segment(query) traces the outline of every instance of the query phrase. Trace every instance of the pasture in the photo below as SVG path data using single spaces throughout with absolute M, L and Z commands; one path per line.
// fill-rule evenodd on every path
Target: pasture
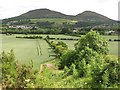
M 0 51 L 1 52 L 3 51 L 8 52 L 12 49 L 13 49 L 17 60 L 18 60 L 18 62 L 22 64 L 25 63 L 25 64 L 29 62 L 30 60 L 34 60 L 33 61 L 35 67 L 39 67 L 39 66 L 41 62 L 49 60 L 55 58 L 53 57 L 49 57 L 49 53 L 50 51 L 48 50 L 49 46 L 46 42 L 45 40 L 39 39 L 20 39 L 16 38 L 15 39 L 16 35 L 6 36 L 7 35 L 2 35 L 0 38 L 1 40 L 2 38 L 2 44 L 1 48 L 2 48 Z
M 103 36 L 107 41 L 108 39 L 109 47 L 109 54 L 112 55 L 118 56 L 118 49 L 119 45 L 117 41 L 114 41 L 114 39 L 118 39 L 118 38 L 117 34 L 116 36 L 112 36 L 106 35 L 107 36 Z M 73 50 L 74 48 L 74 44 L 78 42 L 77 41 L 71 40 L 55 40 L 57 41 L 61 41 L 65 42 L 68 46 L 69 49 Z M 57 37 L 61 37 L 62 39 L 62 37 L 67 38 L 76 38 L 76 39 L 80 37 L 70 36 L 65 36 L 61 35 Z M 55 37 L 56 39 L 57 36 L 53 35 L 49 37 Z M 109 41 L 110 38 L 112 41 Z
M 21 34 L 17 35 L 18 34 L 13 35 L 1 35 L 0 33 L 0 44 L 1 42 L 0 49 L 0 54 L 3 51 L 8 52 L 12 49 L 13 49 L 17 60 L 18 60 L 19 63 L 23 64 L 23 63 L 27 64 L 30 60 L 34 60 L 33 61 L 35 68 L 38 68 L 40 64 L 41 63 L 45 61 L 46 61 L 50 60 L 54 58 L 53 56 L 49 56 L 53 54 L 54 54 L 47 43 L 46 42 L 45 40 L 41 39 L 30 39 L 16 38 L 16 36 L 25 36 L 23 35 L 19 35 Z M 113 41 L 109 41 L 109 54 L 118 56 L 118 42 Z M 65 42 L 68 46 L 69 49 L 74 49 L 74 44 L 78 41 L 72 40 L 59 40 Z M 50 37 L 59 38 L 76 38 L 76 39 L 80 37 L 71 36 L 63 35 L 49 35 Z M 115 40 L 113 39 L 118 39 L 118 36 L 102 36 L 104 37 L 108 40 L 110 39 Z M 48 35 L 39 35 L 42 36 L 44 38 Z M 58 41 L 57 39 L 56 41 Z
M 118 42 L 109 42 L 109 53 L 110 55 L 114 55 L 118 56 Z M 74 49 L 74 44 L 78 41 L 73 41 L 65 40 L 67 41 L 64 40 L 60 40 L 64 42 L 68 45 L 68 48 L 72 50 Z

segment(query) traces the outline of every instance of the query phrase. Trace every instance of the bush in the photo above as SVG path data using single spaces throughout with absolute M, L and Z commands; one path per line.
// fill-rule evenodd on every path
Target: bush
M 38 75 L 38 71 L 37 70 L 33 70 L 33 62 L 30 62 L 29 65 L 22 65 L 18 64 L 15 60 L 15 58 L 13 50 L 11 50 L 10 53 L 6 54 L 4 51 L 2 54 L 2 82 L 3 88 L 34 88 L 34 86 L 36 82 L 35 83 L 36 75 L 37 73 Z
M 2 82 L 3 88 L 6 87 L 15 87 L 16 82 L 15 84 L 16 80 L 17 82 L 18 75 L 17 71 L 16 67 L 17 69 L 17 64 L 15 62 L 15 58 L 13 50 L 11 50 L 10 53 L 6 54 L 4 51 L 2 54 L 2 60 L 1 58 L 2 62 L 1 60 L 2 64 Z
M 74 64 L 75 62 L 75 61 L 78 57 L 79 56 L 75 53 L 77 52 L 73 50 L 69 50 L 71 51 L 68 51 L 62 55 L 60 59 L 61 61 L 60 60 L 60 64 L 59 68 L 62 69 L 65 67 L 63 66 L 67 66 L 69 69 L 73 62 Z

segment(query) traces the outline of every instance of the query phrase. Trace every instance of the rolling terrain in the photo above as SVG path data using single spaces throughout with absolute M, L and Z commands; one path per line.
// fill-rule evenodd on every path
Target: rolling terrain
M 115 21 L 111 19 L 110 19 L 107 17 L 102 15 L 95 12 L 89 11 L 85 11 L 76 15 L 72 16 L 74 15 L 66 15 L 62 13 L 47 9 L 35 9 L 37 10 L 32 10 L 27 12 L 27 13 L 22 14 L 22 15 L 11 18 L 5 19 L 3 19 L 3 23 L 6 22 L 15 21 L 13 20 L 28 19 L 34 19 L 49 18 L 53 18 L 51 19 L 55 18 L 53 19 L 57 18 L 64 19 L 73 20 L 77 21 L 75 20 L 79 21 L 84 22 L 95 22 L 110 23 L 114 23 Z

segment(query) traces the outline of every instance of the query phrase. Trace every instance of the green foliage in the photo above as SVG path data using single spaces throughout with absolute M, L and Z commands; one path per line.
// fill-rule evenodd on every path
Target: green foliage
M 75 77 L 79 76 L 78 75 L 77 68 L 76 70 L 76 65 L 74 64 L 73 63 L 70 67 L 69 73 L 67 74 L 72 75 Z
M 46 40 L 52 48 L 53 47 L 56 51 L 56 53 L 61 53 L 60 60 L 59 68 L 62 69 L 64 68 L 64 70 L 49 70 L 51 69 L 44 66 L 43 68 L 43 72 L 39 73 L 38 74 L 38 70 L 34 70 L 33 68 L 33 64 L 32 60 L 28 65 L 21 65 L 15 61 L 15 57 L 12 49 L 11 52 L 7 54 L 4 51 L 2 54 L 2 59 L 3 67 L 2 65 L 3 77 L 3 81 L 2 83 L 4 88 L 49 88 L 54 87 L 59 88 L 63 87 L 64 88 L 68 87 L 69 88 L 119 88 L 120 86 L 120 81 L 119 77 L 120 73 L 120 66 L 119 59 L 115 57 L 108 55 L 107 56 L 107 51 L 108 47 L 107 46 L 107 42 L 102 39 L 101 38 L 98 33 L 94 32 L 96 31 L 90 31 L 86 36 L 82 37 L 76 45 L 76 49 L 74 50 L 68 50 L 68 49 L 67 45 L 62 42 L 60 42 L 50 41 L 49 38 L 46 38 Z M 89 38 L 91 38 L 91 42 L 90 43 Z M 96 47 L 93 47 L 91 43 L 94 43 L 92 44 Z
M 67 44 L 61 41 L 58 41 L 57 45 L 61 45 L 63 47 L 68 48 L 68 46 L 66 45 Z
M 117 58 L 114 58 L 107 56 L 108 50 L 108 44 L 106 40 L 100 36 L 97 32 L 93 31 L 90 32 L 81 38 L 75 46 L 75 50 L 73 51 L 68 52 L 62 55 L 60 63 L 61 68 L 62 67 L 66 66 L 68 67 L 67 76 L 72 75 L 74 76 L 74 72 L 75 74 L 77 71 L 77 76 L 83 78 L 88 78 L 90 79 L 86 82 L 85 87 L 94 88 L 104 88 L 113 87 L 118 88 L 119 84 L 119 80 L 118 78 L 120 73 L 119 71 L 120 65 Z
M 22 65 L 22 66 L 15 61 L 15 58 L 13 50 L 11 50 L 10 53 L 6 54 L 4 51 L 2 54 L 2 82 L 3 88 L 27 88 L 25 87 L 30 88 L 34 88 L 35 81 L 36 75 L 38 72 L 37 70 L 33 70 L 33 62 L 31 61 L 29 65 Z
M 83 58 L 82 60 L 77 62 L 77 60 L 75 64 L 76 64 L 76 68 L 77 68 L 79 73 L 79 77 L 81 77 L 85 76 L 86 70 L 87 72 L 86 67 L 86 62 Z
M 101 88 L 99 87 L 104 88 L 111 87 L 118 88 L 120 80 L 119 82 L 119 75 L 120 71 L 119 73 L 120 64 L 118 63 L 118 59 L 116 58 L 110 58 L 110 56 L 106 56 L 104 57 L 99 57 L 98 61 L 99 60 L 100 62 L 99 63 L 94 60 L 95 61 L 91 61 L 92 69 L 91 67 L 92 72 L 91 70 L 92 74 L 91 72 L 92 80 L 93 85 L 92 83 L 91 85 L 92 87 Z M 108 62 L 107 60 L 109 59 L 110 61 Z
M 108 50 L 108 44 L 106 40 L 99 35 L 100 34 L 94 31 L 92 31 L 90 32 L 84 36 L 79 39 L 81 40 L 77 41 L 79 42 L 75 44 L 75 51 L 72 51 L 67 53 L 61 57 L 61 61 L 60 64 L 62 69 L 65 65 L 66 66 L 69 68 L 73 62 L 74 63 L 75 63 L 77 69 L 79 69 L 81 67 L 83 68 L 81 64 L 79 64 L 83 61 L 81 60 L 85 60 L 85 63 L 88 64 L 89 64 L 89 62 L 93 59 L 97 58 L 98 55 L 101 54 L 99 55 L 103 54 L 107 54 Z
M 62 69 L 65 67 L 63 66 L 67 66 L 69 69 L 72 64 L 72 63 L 76 62 L 74 61 L 78 58 L 78 54 L 77 56 L 76 51 L 72 50 L 70 50 L 68 51 L 62 55 L 60 59 L 62 60 L 60 60 L 60 64 L 59 68 Z
M 48 44 L 53 48 L 55 53 L 56 53 L 56 57 L 59 58 L 61 57 L 59 56 L 62 56 L 68 49 L 68 47 L 64 42 L 60 41 L 59 42 L 51 41 L 47 38 L 49 37 L 46 37 L 45 39 Z
M 118 87 L 118 84 L 120 88 L 119 82 L 120 84 L 120 77 L 119 79 L 120 71 L 120 62 L 119 64 L 120 60 L 119 59 L 113 56 L 108 55 L 108 56 L 105 57 L 105 62 L 107 63 L 106 68 L 105 70 L 109 72 L 109 82 L 111 82 L 111 84 L 115 85 L 116 83 Z
M 55 22 L 44 21 L 46 22 L 37 22 L 36 25 L 37 26 L 41 28 L 52 28 L 54 23 Z
M 79 54 L 79 57 L 77 61 L 80 61 L 84 59 L 87 64 L 93 59 L 96 58 L 97 54 L 98 53 L 94 51 L 90 48 L 89 47 L 85 47 L 85 48 L 81 50 L 78 54 Z
M 85 35 L 86 36 L 81 37 L 79 41 L 75 44 L 76 51 L 78 51 L 78 52 L 85 49 L 87 47 L 91 48 L 94 52 L 95 51 L 100 54 L 107 54 L 108 52 L 108 44 L 106 40 L 104 40 L 106 39 L 101 36 L 100 35 L 98 32 L 94 31 L 90 31 L 90 32 Z
M 13 50 L 11 50 L 10 53 L 6 54 L 4 51 L 2 54 L 2 62 L 1 60 L 2 64 L 2 81 L 3 87 L 14 87 L 15 86 L 15 82 L 16 82 L 18 76 L 17 69 L 16 70 L 17 66 L 15 62 L 15 58 Z

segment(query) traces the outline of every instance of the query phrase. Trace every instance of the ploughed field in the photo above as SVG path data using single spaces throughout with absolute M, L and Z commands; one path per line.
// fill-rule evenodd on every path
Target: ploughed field
M 12 49 L 13 49 L 17 60 L 18 60 L 19 64 L 20 62 L 21 64 L 30 62 L 30 60 L 33 60 L 34 65 L 36 68 L 39 67 L 40 63 L 50 60 L 54 58 L 54 54 L 52 50 L 50 48 L 46 41 L 43 39 L 28 39 L 20 38 L 16 38 L 16 36 L 26 36 L 21 34 L 17 35 L 18 34 L 10 35 L 4 35 L 0 34 L 0 54 L 3 51 L 8 52 Z M 111 41 L 109 41 L 109 54 L 118 56 L 118 43 L 117 41 L 113 41 L 115 39 L 118 39 L 118 36 L 102 36 L 105 37 L 108 41 L 109 39 L 113 40 Z M 55 40 L 57 41 L 61 41 L 65 42 L 68 46 L 69 49 L 74 49 L 74 44 L 78 41 L 76 40 Z M 71 36 L 65 35 L 49 35 L 49 37 L 54 38 L 68 38 L 79 39 L 80 37 Z M 44 38 L 48 35 L 42 35 L 38 34 Z

